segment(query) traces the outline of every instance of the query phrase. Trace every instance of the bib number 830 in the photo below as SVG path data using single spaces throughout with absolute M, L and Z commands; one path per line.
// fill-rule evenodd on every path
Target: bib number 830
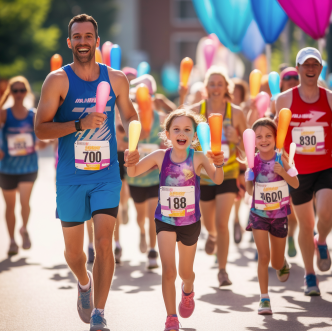
M 304 146 L 304 145 L 308 146 L 311 145 L 315 146 L 316 144 L 316 136 L 312 135 L 314 136 L 300 136 L 300 145 Z
M 261 193 L 261 199 L 266 202 L 269 203 L 274 202 L 278 202 L 282 200 L 282 191 L 276 191 L 278 192 L 265 193 Z
M 100 151 L 84 151 L 83 153 L 85 154 L 84 161 L 85 163 L 89 162 L 92 163 L 97 162 L 101 162 L 102 155 Z
M 172 199 L 170 196 L 167 200 L 169 203 L 169 209 L 178 209 L 182 209 L 186 208 L 187 204 L 186 203 L 186 199 L 185 197 L 177 198 L 177 197 Z M 173 204 L 173 208 L 172 207 L 172 202 Z

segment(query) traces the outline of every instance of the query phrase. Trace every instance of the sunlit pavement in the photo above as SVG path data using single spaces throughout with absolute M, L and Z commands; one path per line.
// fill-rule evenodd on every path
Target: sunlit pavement
M 7 253 L 9 242 L 4 218 L 5 208 L 1 195 L 0 204 L 0 330 L 11 331 L 53 331 L 66 330 L 81 331 L 89 330 L 89 326 L 81 322 L 76 311 L 77 289 L 77 282 L 66 264 L 63 254 L 64 246 L 60 222 L 55 219 L 55 174 L 53 157 L 40 158 L 40 169 L 38 179 L 33 192 L 31 203 L 32 214 L 30 219 L 29 230 L 33 247 L 28 251 L 21 250 L 17 256 L 7 259 Z M 204 239 L 200 238 L 195 265 L 196 278 L 195 285 L 196 310 L 190 319 L 179 319 L 185 331 L 204 330 L 332 330 L 332 270 L 325 273 L 318 272 L 322 297 L 304 297 L 303 292 L 303 266 L 300 253 L 294 258 L 289 259 L 292 265 L 290 277 L 286 283 L 279 283 L 274 270 L 270 267 L 270 293 L 273 316 L 258 316 L 259 289 L 256 272 L 255 251 L 254 244 L 249 243 L 250 234 L 246 232 L 240 245 L 234 245 L 231 232 L 231 244 L 227 270 L 234 285 L 219 290 L 217 278 L 218 269 L 215 264 L 215 257 L 206 255 L 204 251 Z M 166 316 L 161 289 L 161 268 L 151 272 L 147 271 L 146 266 L 147 256 L 139 252 L 139 233 L 133 205 L 131 202 L 129 223 L 121 227 L 121 242 L 123 249 L 122 266 L 117 266 L 107 305 L 105 314 L 110 330 L 160 331 L 164 329 Z M 18 232 L 21 223 L 19 205 L 16 211 L 17 218 L 16 235 L 17 242 L 21 245 L 21 238 Z M 241 211 L 241 224 L 246 225 L 248 207 L 243 205 Z M 177 283 L 179 301 L 181 281 L 178 277 Z M 332 248 L 332 234 L 328 242 Z M 231 231 L 233 227 L 230 221 Z

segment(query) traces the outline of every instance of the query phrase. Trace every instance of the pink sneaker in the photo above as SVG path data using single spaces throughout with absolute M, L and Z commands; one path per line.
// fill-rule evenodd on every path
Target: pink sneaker
M 166 323 L 165 322 L 165 327 L 164 331 L 179 331 L 180 325 L 178 318 L 173 316 L 167 316 Z
M 189 318 L 192 314 L 195 308 L 194 295 L 194 291 L 191 292 L 191 294 L 186 296 L 184 293 L 183 288 L 183 282 L 181 287 L 182 293 L 182 298 L 178 308 L 180 316 L 183 318 Z

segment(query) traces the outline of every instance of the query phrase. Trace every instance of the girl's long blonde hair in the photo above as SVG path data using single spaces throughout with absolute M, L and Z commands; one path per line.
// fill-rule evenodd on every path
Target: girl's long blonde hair
M 9 81 L 6 89 L 0 100 L 0 111 L 6 102 L 11 92 L 12 86 L 16 83 L 22 83 L 24 84 L 27 91 L 27 95 L 32 95 L 30 85 L 27 79 L 23 76 L 16 76 L 12 78 Z
M 168 147 L 172 147 L 171 141 L 167 139 L 166 131 L 169 132 L 172 123 L 175 118 L 184 116 L 190 118 L 192 121 L 194 130 L 196 133 L 197 125 L 202 122 L 206 122 L 206 119 L 200 115 L 196 113 L 190 109 L 185 107 L 182 108 L 179 108 L 170 113 L 166 119 L 165 120 L 162 126 L 163 130 L 159 135 L 160 138 L 164 141 L 164 145 Z M 199 142 L 197 138 L 195 139 L 194 139 L 191 145 L 193 147 L 199 146 Z

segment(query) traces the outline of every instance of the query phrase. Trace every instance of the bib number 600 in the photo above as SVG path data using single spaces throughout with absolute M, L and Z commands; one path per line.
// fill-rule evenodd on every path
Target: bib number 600
M 185 197 L 177 198 L 178 197 L 173 198 L 169 197 L 167 200 L 169 203 L 169 209 L 185 209 L 187 205 Z

